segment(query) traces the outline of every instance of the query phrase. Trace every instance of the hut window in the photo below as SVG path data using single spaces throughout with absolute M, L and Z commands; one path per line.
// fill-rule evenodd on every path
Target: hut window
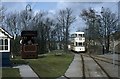
M 3 43 L 3 39 L 0 39 L 0 50 L 4 49 L 3 48 L 3 45 L 2 47 Z
M 0 50 L 8 50 L 8 40 L 6 39 L 0 39 Z
M 8 41 L 9 40 L 5 39 L 5 50 L 8 50 Z

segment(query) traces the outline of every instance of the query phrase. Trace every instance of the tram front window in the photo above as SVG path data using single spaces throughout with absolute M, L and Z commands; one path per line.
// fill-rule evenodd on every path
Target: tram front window
M 83 37 L 83 35 L 81 34 L 78 35 L 79 37 Z

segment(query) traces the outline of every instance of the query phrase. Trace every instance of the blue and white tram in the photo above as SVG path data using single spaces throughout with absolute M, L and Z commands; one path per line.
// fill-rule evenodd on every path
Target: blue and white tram
M 84 32 L 73 32 L 75 33 L 71 34 L 71 41 L 70 48 L 72 51 L 79 52 L 85 52 L 85 44 L 84 46 L 85 41 Z

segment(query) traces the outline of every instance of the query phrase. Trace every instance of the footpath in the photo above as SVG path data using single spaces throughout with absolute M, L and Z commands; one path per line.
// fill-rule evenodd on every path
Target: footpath
M 20 66 L 15 66 L 12 68 L 19 68 L 21 77 L 23 78 L 21 79 L 39 79 L 39 77 L 37 75 L 32 69 L 29 65 L 18 65 Z
M 74 58 L 72 62 L 66 72 L 64 76 L 62 76 L 59 78 L 56 79 L 66 79 L 73 78 L 73 79 L 82 77 L 82 71 L 81 67 L 82 69 L 81 58 L 79 54 L 75 54 Z

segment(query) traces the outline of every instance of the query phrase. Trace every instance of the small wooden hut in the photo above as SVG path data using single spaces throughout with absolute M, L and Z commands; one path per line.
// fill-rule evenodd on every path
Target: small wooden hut
M 13 38 L 9 33 L 2 28 L 0 26 L 0 54 L 1 58 L 0 56 L 0 62 L 2 62 L 1 64 L 3 64 L 0 66 L 10 66 L 11 65 L 10 60 L 10 53 L 11 55 L 10 47 L 11 49 L 10 44 L 10 39 Z M 2 60 L 3 61 L 1 61 L 1 60 Z

